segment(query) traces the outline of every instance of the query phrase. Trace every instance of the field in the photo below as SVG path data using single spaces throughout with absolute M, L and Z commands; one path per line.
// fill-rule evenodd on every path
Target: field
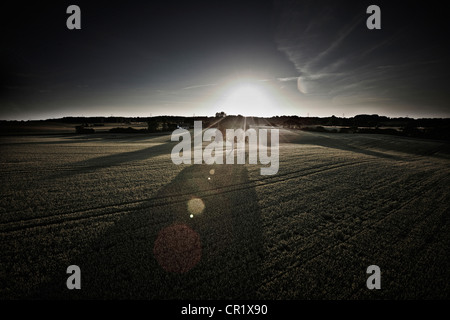
M 22 122 L 0 122 L 0 135 L 6 136 L 10 135 L 15 136 L 31 135 L 62 134 L 75 133 L 77 124 L 59 122 L 41 121 L 26 121 Z M 93 124 L 87 128 L 94 129 L 98 133 L 104 133 L 114 128 L 120 128 L 125 129 L 130 127 L 139 130 L 146 129 L 148 126 L 146 122 L 114 123 L 107 123 Z
M 444 142 L 373 134 L 338 134 L 280 130 L 280 164 L 278 174 L 271 176 L 260 176 L 260 165 L 174 165 L 169 154 L 176 143 L 170 141 L 170 135 L 132 134 L 54 135 L 10 136 L 0 138 L 0 253 L 0 299 L 343 299 L 450 299 L 450 145 Z M 381 268 L 381 290 L 368 290 L 366 268 L 375 264 Z M 68 265 L 78 265 L 81 269 L 81 290 L 67 290 Z

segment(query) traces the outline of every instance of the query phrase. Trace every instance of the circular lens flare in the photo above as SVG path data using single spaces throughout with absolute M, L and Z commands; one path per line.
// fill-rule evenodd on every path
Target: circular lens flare
M 204 211 L 205 207 L 205 205 L 203 201 L 199 198 L 193 198 L 188 201 L 187 206 L 189 213 L 193 215 L 200 214 Z
M 183 224 L 177 224 L 168 227 L 160 231 L 154 245 L 154 256 L 161 267 L 168 272 L 179 273 L 183 273 L 187 272 L 196 266 L 200 260 L 202 253 L 200 237 L 194 230 Z

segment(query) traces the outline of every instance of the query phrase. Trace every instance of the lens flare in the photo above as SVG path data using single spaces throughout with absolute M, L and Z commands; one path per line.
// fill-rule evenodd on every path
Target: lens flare
M 193 198 L 188 201 L 187 206 L 189 213 L 193 215 L 200 214 L 204 211 L 205 207 L 205 205 L 203 201 L 199 198 Z
M 201 258 L 202 252 L 200 236 L 194 230 L 183 224 L 175 224 L 160 231 L 155 242 L 153 252 L 157 261 L 162 268 L 168 272 L 179 273 L 186 273 L 197 265 Z

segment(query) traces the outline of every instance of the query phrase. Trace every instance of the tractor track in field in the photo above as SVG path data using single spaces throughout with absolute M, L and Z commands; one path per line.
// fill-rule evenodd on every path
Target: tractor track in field
M 95 218 L 99 218 L 125 211 L 129 211 L 135 209 L 145 209 L 162 206 L 166 206 L 185 202 L 192 193 L 186 191 L 185 193 L 173 194 L 165 196 L 156 197 L 152 197 L 145 199 L 117 203 L 109 205 L 77 210 L 69 213 L 57 213 L 41 217 L 36 217 L 7 222 L 0 224 L 0 234 L 8 233 L 20 230 L 60 224 L 70 222 L 75 222 Z M 238 184 L 234 184 L 215 188 L 211 190 L 203 190 L 196 195 L 202 198 L 207 198 L 219 194 L 224 194 L 238 191 L 246 189 L 250 186 L 255 187 L 260 187 L 286 181 L 297 178 L 304 178 L 308 176 L 346 167 L 374 162 L 377 159 L 368 159 L 364 161 L 358 161 L 347 163 L 341 163 L 323 168 L 323 165 L 306 169 L 298 170 L 274 176 L 268 176 L 255 181 L 251 181 Z M 95 213 L 80 215 L 84 213 L 101 210 L 112 209 L 112 211 L 104 213 Z M 118 209 L 116 208 L 125 206 L 131 206 L 131 208 Z M 177 198 L 177 200 L 163 202 L 164 200 Z M 139 205 L 147 202 L 154 202 L 143 206 Z M 306 173 L 307 174 L 297 175 L 299 172 Z
M 0 171 L 0 175 L 5 181 L 1 212 L 3 218 L 0 222 L 0 247 L 6 267 L 3 278 L 15 284 L 10 288 L 25 291 L 40 283 L 51 287 L 56 279 L 51 274 L 46 278 L 38 278 L 51 264 L 52 259 L 63 259 L 65 249 L 72 247 L 76 255 L 84 255 L 90 267 L 103 276 L 106 255 L 110 255 L 118 272 L 151 261 L 150 267 L 128 271 L 118 277 L 115 296 L 136 294 L 147 298 L 204 297 L 243 299 L 264 297 L 333 296 L 339 299 L 352 299 L 364 297 L 367 290 L 364 275 L 366 262 L 372 260 L 391 272 L 403 266 L 401 258 L 406 257 L 406 265 L 413 265 L 416 258 L 424 263 L 411 269 L 414 274 L 427 268 L 437 282 L 448 279 L 441 269 L 448 264 L 443 256 L 448 243 L 449 209 L 446 186 L 450 182 L 448 162 L 437 161 L 434 155 L 440 152 L 440 147 L 428 148 L 425 154 L 416 154 L 422 150 L 407 151 L 383 149 L 384 139 L 380 138 L 380 144 L 346 135 L 344 142 L 319 135 L 322 140 L 316 146 L 313 139 L 316 134 L 304 144 L 301 139 L 286 149 L 277 175 L 259 176 L 260 167 L 248 165 L 243 169 L 245 179 L 232 179 L 232 175 L 210 174 L 211 182 L 206 181 L 208 171 L 203 166 L 186 171 L 171 168 L 163 159 L 153 162 L 139 159 L 133 164 L 126 162 L 98 165 L 90 160 L 80 161 L 78 166 L 60 166 L 58 157 L 54 169 L 43 165 L 50 157 L 28 161 L 17 161 L 19 171 L 13 171 L 16 161 L 9 161 Z M 203 265 L 182 281 L 152 267 L 158 265 L 151 251 L 156 232 L 174 222 L 185 223 L 199 233 L 203 239 Z M 193 196 L 205 200 L 207 210 L 190 224 L 186 203 Z M 151 290 L 136 285 L 135 291 L 128 290 L 125 280 L 138 281 L 140 276 L 161 286 Z M 32 284 L 22 281 L 30 262 L 36 262 L 37 271 Z M 152 176 L 136 180 L 144 171 L 152 170 Z M 303 284 L 297 278 L 307 274 L 313 277 Z M 23 152 L 16 157 L 35 158 L 31 152 Z M 83 188 L 81 181 L 90 185 L 101 184 L 100 188 Z M 229 234 L 236 236 L 235 243 L 226 238 Z M 424 282 L 411 287 L 418 289 L 428 284 Z M 395 282 L 391 288 L 395 293 L 400 287 Z M 99 159 L 112 156 L 99 152 Z M 175 286 L 164 288 L 168 280 Z M 94 287 L 93 295 L 103 293 Z M 97 259 L 92 255 L 104 251 Z M 382 294 L 393 295 L 389 289 Z M 434 261 L 440 262 L 435 266 L 429 264 Z M 300 145 L 309 151 L 306 155 Z M 35 166 L 33 170 L 24 167 Z
M 279 278 L 301 265 L 306 264 L 317 259 L 317 258 L 342 244 L 346 243 L 382 222 L 414 201 L 417 198 L 410 198 L 407 202 L 396 208 L 388 212 L 381 218 L 366 225 L 357 232 L 353 234 L 348 238 L 328 246 L 302 262 L 290 265 L 283 272 L 269 278 L 265 281 L 257 285 L 262 286 Z M 237 272 L 243 266 L 240 264 L 233 268 L 224 270 L 213 275 L 207 278 L 203 277 L 201 280 L 190 283 L 180 289 L 185 292 L 189 292 L 203 282 L 213 282 L 218 276 L 230 273 Z M 306 241 L 311 238 L 320 236 L 323 233 L 329 228 L 322 228 L 310 234 L 305 238 L 300 237 L 292 244 L 293 246 L 300 241 Z M 424 186 L 420 186 L 420 191 L 429 187 L 429 186 L 440 182 L 447 177 L 443 176 L 436 181 L 432 179 Z M 260 261 L 257 257 L 256 259 L 247 259 L 241 263 L 249 264 Z M 314 243 L 296 253 L 296 255 L 314 248 Z M 333 226 L 341 226 L 346 224 L 347 220 L 343 219 Z M 375 210 L 367 211 L 366 216 L 370 216 Z M 415 219 L 414 222 L 419 221 L 426 213 Z M 385 181 L 381 181 L 374 186 L 375 187 L 378 185 L 382 185 Z M 237 299 L 243 299 L 246 297 L 242 296 L 241 297 L 237 297 Z M 427 192 L 433 192 L 431 190 Z
M 414 197 L 408 200 L 397 208 L 394 209 L 385 214 L 384 216 L 377 220 L 365 226 L 353 234 L 348 238 L 344 240 L 331 245 L 320 251 L 305 261 L 288 266 L 283 272 L 276 275 L 264 282 L 262 285 L 266 284 L 281 277 L 286 274 L 291 270 L 301 265 L 304 265 L 314 260 L 325 253 L 326 253 L 343 244 L 363 233 L 386 220 L 386 219 L 391 217 L 396 212 L 400 211 L 411 203 L 417 199 Z M 447 177 L 443 176 L 437 181 L 434 180 L 421 187 L 422 190 L 428 187 L 445 179 Z M 428 213 L 424 213 L 417 218 L 413 221 L 416 222 Z M 296 253 L 298 255 L 307 250 L 311 248 L 311 246 Z M 317 233 L 324 230 L 323 229 L 307 237 L 309 238 L 313 236 Z M 344 224 L 343 220 L 340 224 Z M 372 212 L 376 210 L 374 209 Z M 295 246 L 295 242 L 293 245 Z
M 258 285 L 262 286 L 277 279 L 288 273 L 293 269 L 301 265 L 306 264 L 314 260 L 320 256 L 356 237 L 366 231 L 381 223 L 386 219 L 392 216 L 392 214 L 401 210 L 415 200 L 417 198 L 411 198 L 400 206 L 388 212 L 381 218 L 367 225 L 346 239 L 328 246 L 311 257 L 306 260 L 301 260 L 303 262 L 290 265 L 282 272 L 271 277 Z M 295 244 L 299 241 L 305 241 L 319 235 L 328 229 L 326 228 L 322 228 L 312 233 L 305 238 L 300 238 L 292 244 L 295 248 Z M 437 180 L 439 181 L 434 180 L 430 181 L 424 186 L 420 187 L 421 190 L 425 189 L 431 185 L 439 182 L 447 178 L 444 176 Z M 242 267 L 239 265 L 234 268 L 225 270 L 218 273 L 219 275 L 236 271 Z M 198 281 L 182 288 L 183 291 L 188 291 L 197 285 L 201 281 Z M 298 255 L 314 248 L 314 244 L 307 247 L 296 253 Z M 208 279 L 202 278 L 201 282 L 207 282 L 212 281 L 218 276 L 216 274 Z M 246 264 L 257 262 L 258 259 L 249 259 L 245 261 Z M 334 226 L 345 225 L 346 221 L 344 219 Z M 422 215 L 413 221 L 418 221 L 421 217 L 427 215 L 422 213 Z M 375 209 L 367 212 L 366 215 L 370 215 Z M 239 299 L 244 297 L 240 297 Z
M 409 226 L 417 226 L 420 221 L 426 221 L 422 220 L 430 216 L 432 213 L 423 212 L 414 219 L 413 219 L 412 223 L 409 223 Z M 342 298 L 344 299 L 348 299 L 352 296 L 357 292 L 361 290 L 366 288 L 365 284 L 363 284 L 353 290 Z M 415 198 L 413 198 L 396 210 L 397 211 L 401 210 L 415 200 L 418 200 Z M 344 242 L 346 242 L 356 237 L 366 230 L 362 230 L 358 232 L 350 237 Z M 391 217 L 390 213 L 389 215 L 384 217 L 371 225 L 371 226 L 376 225 L 380 223 L 387 218 Z M 400 238 L 395 241 L 390 243 L 393 245 L 395 245 L 404 239 Z M 399 233 L 410 230 L 407 226 L 405 229 L 399 230 Z M 383 250 L 379 248 L 374 253 L 379 253 Z M 438 181 L 444 180 L 447 177 L 443 176 Z M 431 193 L 434 191 L 430 189 L 425 193 Z M 449 209 L 448 208 L 443 210 L 444 212 Z

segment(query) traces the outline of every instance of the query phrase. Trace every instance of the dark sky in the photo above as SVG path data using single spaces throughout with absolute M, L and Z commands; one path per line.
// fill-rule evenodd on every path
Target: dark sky
M 35 1 L 1 5 L 2 21 L 0 119 L 42 119 L 69 116 L 89 116 L 212 115 L 219 111 L 235 114 L 263 116 L 282 115 L 317 116 L 371 114 L 418 117 L 450 117 L 450 92 L 448 75 L 450 68 L 449 6 L 437 1 L 320 1 L 244 1 L 76 1 Z M 81 30 L 66 29 L 67 7 L 76 3 L 81 9 Z M 366 9 L 371 3 L 381 7 L 381 30 L 368 30 Z

